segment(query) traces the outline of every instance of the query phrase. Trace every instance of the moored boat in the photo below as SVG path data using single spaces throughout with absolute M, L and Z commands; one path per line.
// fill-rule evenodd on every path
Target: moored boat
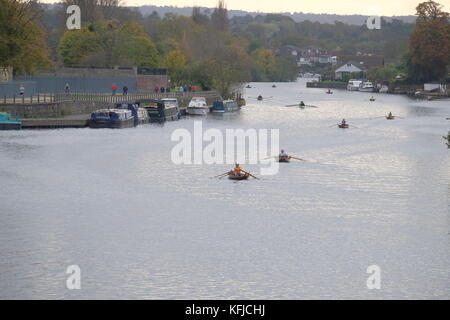
M 241 109 L 240 108 L 236 101 L 230 100 L 227 100 L 223 101 L 216 101 L 214 102 L 212 107 L 211 110 L 213 113 L 225 113 L 238 111 Z
M 149 122 L 149 117 L 147 112 L 146 109 L 139 107 L 139 103 L 129 102 L 123 102 L 121 103 L 117 103 L 115 107 L 117 109 L 129 110 L 131 111 L 133 116 L 134 116 L 135 126 L 139 125 L 140 124 L 144 124 Z
M 151 123 L 155 122 L 159 122 L 161 123 L 170 120 L 176 120 L 180 118 L 180 113 L 177 104 L 166 103 L 165 101 L 161 100 L 140 100 L 139 103 L 141 107 L 145 108 L 148 114 L 149 120 Z
M 360 87 L 363 81 L 352 79 L 348 81 L 347 90 L 352 91 L 359 91 Z
M 206 102 L 206 98 L 202 97 L 193 97 L 190 102 L 187 108 L 186 112 L 190 115 L 206 115 L 209 111 L 209 109 Z
M 130 110 L 120 109 L 102 109 L 96 111 L 92 113 L 90 118 L 89 125 L 92 128 L 116 128 L 114 129 L 123 128 L 130 128 L 135 126 L 135 118 Z
M 22 122 L 20 118 L 16 116 L 14 116 L 8 113 L 0 113 L 0 130 L 20 130 L 22 127 Z
M 364 81 L 360 86 L 359 91 L 364 92 L 373 92 L 375 91 L 375 87 L 372 82 L 368 81 Z

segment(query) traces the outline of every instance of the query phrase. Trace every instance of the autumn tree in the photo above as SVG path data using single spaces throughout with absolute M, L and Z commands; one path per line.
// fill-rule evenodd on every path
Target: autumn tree
M 50 65 L 49 52 L 45 42 L 45 34 L 37 22 L 38 18 L 30 8 L 34 3 L 33 1 L 11 0 L 0 0 L 0 68 L 13 67 L 16 74 L 27 73 L 31 73 L 37 68 Z
M 229 23 L 227 9 L 224 0 L 219 0 L 217 6 L 214 10 L 211 16 L 211 19 L 212 25 L 215 29 L 216 30 L 225 32 L 228 31 L 229 27 Z
M 450 32 L 449 13 L 443 11 L 441 5 L 431 0 L 418 4 L 417 9 L 417 17 L 416 27 L 410 37 L 409 54 L 409 59 L 408 63 L 409 69 L 409 76 L 412 80 L 422 82 L 440 80 L 447 74 L 448 67 L 450 64 Z
M 156 67 L 159 63 L 159 56 L 156 47 L 145 32 L 143 27 L 133 22 L 121 23 L 116 20 L 102 21 L 89 25 L 85 26 L 80 30 L 67 30 L 61 39 L 58 50 L 62 62 L 66 65 L 84 64 L 111 67 L 117 65 L 130 65 L 144 67 Z

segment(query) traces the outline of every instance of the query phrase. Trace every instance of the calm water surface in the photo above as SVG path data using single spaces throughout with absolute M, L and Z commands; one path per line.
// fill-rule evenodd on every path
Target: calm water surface
M 176 143 L 169 141 L 173 130 L 179 127 L 193 129 L 193 119 L 121 130 L 72 129 L 10 132 L 0 132 L 0 298 L 65 299 L 306 299 L 450 298 L 450 234 L 449 221 L 450 187 L 450 153 L 441 137 L 449 130 L 450 101 L 415 101 L 403 96 L 375 95 L 377 102 L 370 102 L 368 93 L 339 91 L 327 96 L 324 89 L 306 89 L 303 81 L 271 87 L 272 84 L 256 83 L 245 92 L 247 97 L 265 96 L 273 98 L 260 102 L 250 99 L 239 115 L 222 119 L 211 117 L 204 119 L 203 127 L 224 130 L 228 128 L 280 128 L 280 146 L 290 153 L 311 160 L 281 165 L 279 174 L 241 183 L 209 178 L 230 169 L 225 165 L 175 166 L 170 159 L 171 149 Z M 82 290 L 66 290 L 66 268 L 73 264 L 81 266 Z M 367 290 L 367 267 L 374 264 L 381 268 L 381 290 Z M 302 110 L 283 106 L 300 100 L 320 108 Z M 344 117 L 356 127 L 344 131 L 332 126 Z M 405 118 L 390 121 L 378 117 L 390 112 Z M 245 165 L 245 169 L 258 174 L 259 165 Z

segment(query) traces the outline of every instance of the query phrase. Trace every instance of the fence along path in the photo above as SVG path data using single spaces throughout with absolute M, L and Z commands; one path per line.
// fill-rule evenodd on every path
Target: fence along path
M 208 99 L 221 99 L 220 94 L 216 91 L 212 91 L 182 92 L 148 93 L 135 93 L 126 95 L 118 94 L 114 95 L 106 93 L 95 93 L 73 92 L 68 93 L 64 92 L 49 94 L 39 94 L 16 96 L 10 98 L 4 97 L 0 97 L 0 104 L 30 104 L 53 103 L 65 101 L 87 101 L 100 102 L 115 103 L 127 101 L 137 101 L 145 99 L 150 99 L 159 100 L 165 98 L 175 98 L 183 100 L 183 101 L 188 100 L 195 96 L 204 97 Z
M 217 91 L 198 91 L 196 92 L 183 92 L 148 93 L 135 93 L 126 95 L 118 94 L 114 95 L 101 93 L 59 93 L 55 94 L 54 99 L 55 102 L 62 101 L 92 101 L 114 103 L 122 102 L 127 101 L 136 101 L 150 99 L 159 100 L 165 98 L 190 99 L 195 96 L 203 97 L 208 98 L 216 98 L 221 97 Z

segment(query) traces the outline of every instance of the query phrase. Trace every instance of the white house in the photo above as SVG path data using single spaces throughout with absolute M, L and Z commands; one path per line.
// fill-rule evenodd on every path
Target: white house
M 360 72 L 364 71 L 362 68 L 357 66 L 356 63 L 353 63 L 349 62 L 339 68 L 335 71 L 335 79 L 342 79 L 345 74 L 350 74 L 356 72 Z

